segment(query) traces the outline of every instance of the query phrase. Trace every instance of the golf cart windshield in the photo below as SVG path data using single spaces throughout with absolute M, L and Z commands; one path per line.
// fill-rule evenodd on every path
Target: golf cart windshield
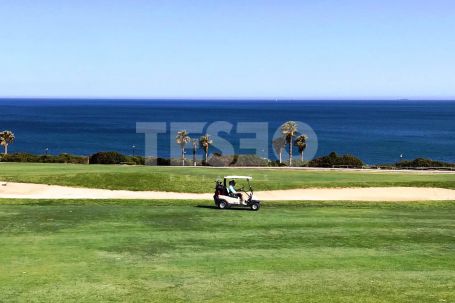
M 244 190 L 245 187 L 250 189 L 251 191 L 251 187 L 249 181 L 253 178 L 249 176 L 225 176 L 224 179 L 224 184 L 225 188 L 229 187 L 227 183 L 231 180 L 241 180 L 246 181 L 246 185 L 245 182 L 237 182 L 236 188 L 238 189 L 240 188 Z
M 249 176 L 225 176 L 224 179 L 245 179 L 250 180 L 253 178 Z

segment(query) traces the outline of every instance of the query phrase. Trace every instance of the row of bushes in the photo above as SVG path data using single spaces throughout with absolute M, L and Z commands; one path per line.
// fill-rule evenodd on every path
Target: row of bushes
M 420 158 L 416 158 L 418 159 L 410 160 L 404 160 L 399 162 L 395 164 L 396 167 L 401 168 L 433 168 L 450 167 L 454 168 L 455 167 L 455 163 L 451 163 L 439 161 L 435 161 L 430 159 Z
M 218 155 L 214 155 L 208 159 L 207 164 L 209 166 L 223 167 L 226 166 L 269 166 L 269 160 L 267 159 L 261 158 L 255 155 L 230 155 L 226 156 Z
M 331 152 L 329 155 L 313 159 L 313 160 L 309 161 L 308 166 L 311 167 L 339 167 L 358 168 L 362 168 L 364 165 L 363 161 L 356 157 L 350 154 L 338 156 L 335 152 Z
M 0 155 L 0 162 L 18 162 L 41 163 L 63 163 L 84 164 L 88 164 L 88 158 L 86 157 L 73 155 L 64 153 L 59 155 L 37 155 L 26 153 L 13 153 L 15 154 Z
M 197 160 L 196 163 L 197 166 L 212 166 L 216 167 L 235 166 L 269 166 L 271 162 L 267 159 L 261 158 L 254 155 L 234 155 L 224 156 L 215 154 L 210 157 L 206 163 L 204 160 Z M 181 166 L 183 160 L 175 158 L 170 159 L 168 158 L 150 158 L 148 156 L 145 160 L 145 165 Z M 185 166 L 193 166 L 194 164 L 193 159 L 188 159 L 188 157 L 185 161 Z
M 147 158 L 140 156 L 128 156 L 115 152 L 98 152 L 89 157 L 79 156 L 69 154 L 51 155 L 35 155 L 27 153 L 19 153 L 4 155 L 0 155 L 0 161 L 5 162 L 55 163 L 92 164 L 118 164 L 141 165 L 151 165 L 178 166 L 182 164 L 181 159 L 156 158 Z M 199 160 L 195 164 L 202 167 L 203 165 L 220 167 L 227 166 L 286 166 L 286 164 L 273 161 L 253 155 L 235 155 L 225 156 L 218 154 L 214 154 L 209 158 L 207 162 Z M 337 167 L 362 168 L 364 165 L 363 161 L 352 155 L 337 155 L 334 151 L 328 155 L 308 161 L 302 161 L 295 159 L 293 165 L 297 167 L 326 167 L 328 168 Z M 393 164 L 385 166 L 377 166 L 375 167 L 394 168 L 427 168 L 446 167 L 455 168 L 455 163 L 450 163 L 421 158 L 413 160 L 406 160 Z M 193 159 L 185 159 L 185 166 L 193 166 Z
M 0 155 L 0 160 L 1 162 L 46 163 L 60 163 L 83 164 L 120 164 L 141 165 L 145 165 L 145 158 L 138 156 L 126 156 L 116 152 L 99 152 L 89 157 L 73 155 L 64 153 L 59 155 L 36 155 L 28 153 L 17 153 L 4 155 Z
M 156 158 L 137 156 L 128 156 L 115 152 L 99 152 L 88 157 L 78 156 L 69 154 L 51 155 L 37 155 L 26 153 L 17 153 L 0 156 L 0 161 L 5 162 L 18 162 L 41 163 L 61 163 L 84 164 L 117 164 L 140 165 L 157 165 L 170 166 L 168 165 L 178 166 L 182 164 L 182 159 Z M 262 158 L 255 155 L 234 155 L 226 156 L 215 154 L 209 158 L 207 162 L 200 160 L 195 161 L 197 166 L 215 166 L 219 167 L 228 166 L 285 166 L 285 164 L 280 164 L 277 162 Z M 185 159 L 185 166 L 191 166 L 194 164 L 192 159 Z M 305 166 L 307 162 L 295 161 L 295 166 Z
M 119 164 L 140 165 L 144 165 L 145 163 L 145 158 L 140 156 L 128 156 L 115 152 L 99 152 L 90 156 L 89 161 L 90 164 Z

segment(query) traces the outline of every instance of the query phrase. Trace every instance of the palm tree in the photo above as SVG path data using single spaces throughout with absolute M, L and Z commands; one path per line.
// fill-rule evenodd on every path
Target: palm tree
M 287 143 L 289 146 L 289 166 L 293 165 L 292 164 L 292 154 L 293 138 L 297 132 L 298 130 L 298 126 L 296 122 L 292 121 L 286 121 L 281 127 L 281 131 L 284 136 L 285 136 Z
M 193 165 L 196 166 L 197 164 L 196 158 L 196 154 L 198 146 L 198 142 L 199 143 L 197 139 L 192 139 L 193 153 Z
M 190 143 L 191 139 L 188 135 L 188 132 L 185 130 L 181 130 L 177 132 L 176 141 L 177 144 L 179 144 L 181 149 L 182 165 L 183 167 L 185 164 L 185 146 L 189 141 Z
M 206 134 L 199 138 L 199 142 L 200 146 L 205 152 L 205 163 L 207 163 L 208 158 L 208 154 L 209 146 L 214 142 L 210 139 L 210 135 Z
M 272 143 L 275 150 L 279 155 L 279 162 L 281 165 L 282 161 L 282 152 L 283 150 L 286 146 L 286 141 L 285 137 L 281 136 L 277 138 L 272 142 Z
M 295 141 L 295 146 L 297 146 L 298 147 L 301 159 L 302 162 L 303 160 L 303 153 L 306 148 L 307 144 L 306 142 L 307 142 L 308 137 L 302 134 L 297 137 Z
M 0 146 L 1 144 L 4 148 L 4 155 L 7 155 L 8 151 L 8 145 L 14 142 L 15 138 L 15 136 L 13 132 L 6 130 L 2 132 L 0 132 Z

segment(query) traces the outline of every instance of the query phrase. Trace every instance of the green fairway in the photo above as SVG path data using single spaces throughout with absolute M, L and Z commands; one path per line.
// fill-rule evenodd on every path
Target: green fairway
M 455 302 L 455 202 L 375 203 L 361 202 L 353 203 L 317 202 L 268 203 L 258 212 L 243 210 L 218 210 L 203 202 L 140 201 L 53 201 L 1 200 L 0 208 L 0 302 L 224 302 Z
M 397 186 L 455 188 L 455 174 L 385 173 L 349 171 L 318 171 L 279 169 L 251 169 L 209 168 L 137 166 L 101 165 L 42 164 L 10 163 L 0 163 L 0 180 L 50 184 L 96 188 L 138 190 L 150 190 L 200 193 L 213 191 L 215 178 L 227 175 L 250 175 L 254 177 L 254 186 L 256 190 L 266 190 L 317 187 L 362 187 Z

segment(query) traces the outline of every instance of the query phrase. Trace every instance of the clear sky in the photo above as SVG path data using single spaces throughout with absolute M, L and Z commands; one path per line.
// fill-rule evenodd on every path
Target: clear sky
M 0 0 L 0 97 L 104 97 L 159 98 L 228 98 L 381 99 L 409 98 L 416 99 L 455 99 L 455 0 L 285 0 L 267 1 L 245 0 L 166 0 L 87 0 L 83 1 L 41 0 Z

